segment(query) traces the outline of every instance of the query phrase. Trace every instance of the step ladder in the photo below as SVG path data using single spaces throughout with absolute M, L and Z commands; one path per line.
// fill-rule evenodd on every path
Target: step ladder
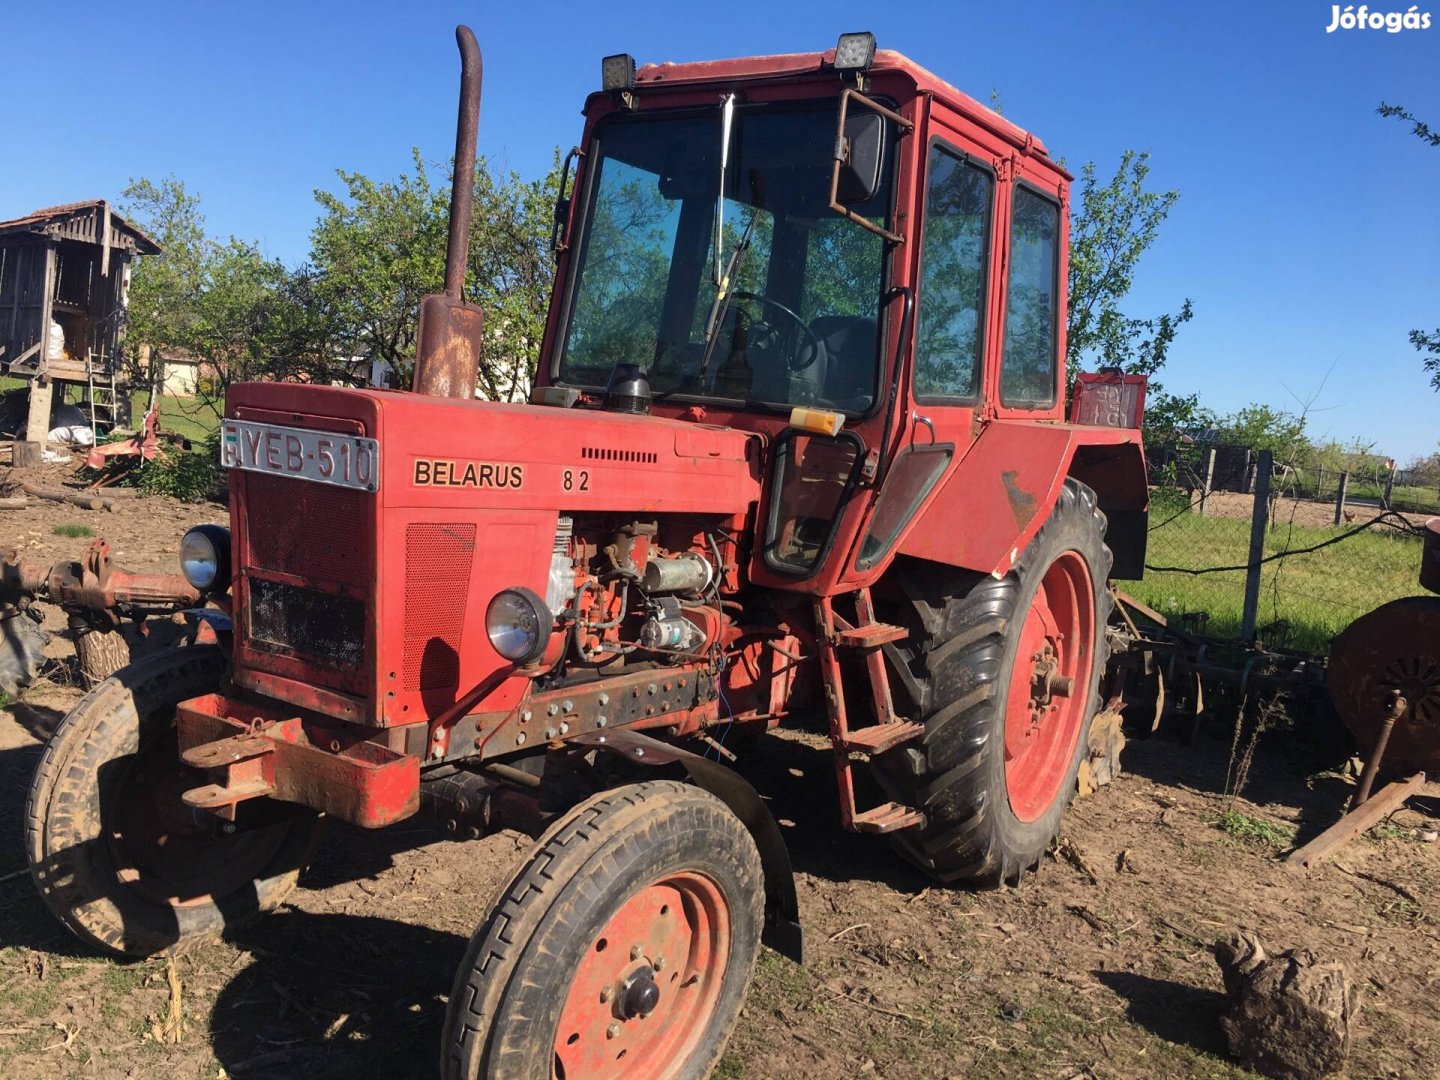
M 91 425 L 97 443 L 116 428 L 119 411 L 117 388 L 114 367 L 103 363 L 103 353 L 98 361 L 93 351 L 86 351 L 87 391 Z
M 884 753 L 920 736 L 925 728 L 919 723 L 896 715 L 881 646 L 908 637 L 906 628 L 876 621 L 868 587 L 853 593 L 857 620 L 852 626 L 835 611 L 831 598 L 820 598 L 814 603 L 820 659 L 824 680 L 831 741 L 834 754 L 843 826 L 858 832 L 886 833 L 913 826 L 923 826 L 926 819 L 921 811 L 891 801 L 861 812 L 856 808 L 853 775 L 854 755 L 870 756 Z M 856 728 L 849 727 L 840 659 L 841 649 L 861 650 L 871 686 L 876 723 Z

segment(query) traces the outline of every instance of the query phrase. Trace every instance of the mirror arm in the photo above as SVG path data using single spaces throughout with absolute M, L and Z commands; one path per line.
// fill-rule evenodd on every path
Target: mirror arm
M 889 120 L 898 127 L 902 136 L 914 130 L 914 123 L 896 112 L 882 105 L 850 86 L 841 92 L 837 132 L 829 195 L 829 209 L 871 232 L 884 238 L 892 243 L 899 244 L 904 242 L 904 235 L 884 229 L 843 205 L 839 200 L 840 170 L 849 151 L 845 133 L 849 102 L 853 99 L 862 106 L 875 112 Z
M 564 160 L 557 190 L 551 240 L 552 250 L 557 253 L 567 250 L 568 245 L 565 241 L 571 214 L 573 191 L 567 197 L 566 190 L 574 163 L 585 156 L 585 152 L 578 147 L 573 147 L 567 154 Z

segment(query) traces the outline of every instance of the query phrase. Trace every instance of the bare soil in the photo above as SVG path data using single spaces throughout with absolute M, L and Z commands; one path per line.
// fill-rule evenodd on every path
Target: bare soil
M 1308 876 L 1279 860 L 1291 834 L 1302 842 L 1336 819 L 1352 787 L 1339 773 L 1316 773 L 1309 745 L 1288 731 L 1263 738 L 1242 800 L 1222 798 L 1232 754 L 1229 739 L 1206 733 L 1188 747 L 1165 735 L 1126 746 L 1126 776 L 1071 808 L 1062 849 L 1019 887 L 984 893 L 935 886 L 892 854 L 884 840 L 839 830 L 829 754 L 822 739 L 804 731 L 764 737 L 740 764 L 781 820 L 796 867 L 809 956 L 803 969 L 767 951 L 720 1076 L 767 1077 L 1242 1077 L 1251 1075 L 1228 1061 L 1218 1022 L 1224 1003 L 1211 943 L 1236 928 L 1254 930 L 1272 952 L 1300 946 L 1345 963 L 1362 993 L 1350 1077 L 1427 1077 L 1440 1073 L 1440 948 L 1436 919 L 1440 845 L 1422 840 L 1440 812 L 1437 786 Z M 458 842 L 421 819 L 373 834 L 337 824 L 291 902 L 263 922 L 174 963 L 174 984 L 166 960 L 119 964 L 91 954 L 48 915 L 26 873 L 20 826 L 26 789 L 43 741 L 81 694 L 65 681 L 68 640 L 56 636 L 57 680 L 0 709 L 0 1077 L 427 1077 L 435 1074 L 441 1020 L 456 965 L 496 886 L 525 854 L 530 842 L 512 833 Z M 89 540 L 53 536 L 55 524 L 84 523 L 110 539 L 122 566 L 168 570 L 188 523 L 223 519 L 223 509 L 147 497 L 108 513 L 44 504 L 0 513 L 0 538 L 38 561 L 78 557 Z
M 1334 502 L 1279 498 L 1274 505 L 1271 518 L 1278 525 L 1295 525 L 1314 528 L 1335 528 Z M 1212 492 L 1206 499 L 1207 515 L 1247 520 L 1252 519 L 1254 500 L 1252 495 L 1234 492 Z M 1382 508 L 1373 501 L 1352 501 L 1347 503 L 1340 527 L 1349 527 L 1367 522 L 1382 512 Z M 1414 525 L 1423 525 L 1432 515 L 1407 513 L 1400 516 Z

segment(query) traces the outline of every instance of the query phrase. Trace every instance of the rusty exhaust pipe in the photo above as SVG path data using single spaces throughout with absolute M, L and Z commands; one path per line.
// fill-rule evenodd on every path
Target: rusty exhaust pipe
M 420 304 L 413 389 L 418 394 L 466 399 L 474 398 L 483 336 L 483 309 L 462 299 L 468 259 L 483 62 L 475 35 L 468 26 L 456 27 L 456 38 L 462 61 L 462 68 L 453 175 L 444 292 L 423 297 Z

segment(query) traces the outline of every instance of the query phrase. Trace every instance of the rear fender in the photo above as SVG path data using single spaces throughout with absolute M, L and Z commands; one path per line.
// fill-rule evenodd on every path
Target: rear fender
M 1148 501 L 1139 432 L 1133 430 L 1026 421 L 1000 421 L 989 424 L 940 487 L 897 548 L 898 553 L 1001 577 L 1008 572 L 1049 516 L 1069 475 L 1095 488 L 1102 511 L 1124 520 L 1121 529 L 1107 532 L 1107 541 L 1127 551 L 1125 560 L 1117 549 L 1117 572 L 1133 561 L 1134 512 L 1140 514 L 1140 560 L 1143 564 L 1143 514 Z

